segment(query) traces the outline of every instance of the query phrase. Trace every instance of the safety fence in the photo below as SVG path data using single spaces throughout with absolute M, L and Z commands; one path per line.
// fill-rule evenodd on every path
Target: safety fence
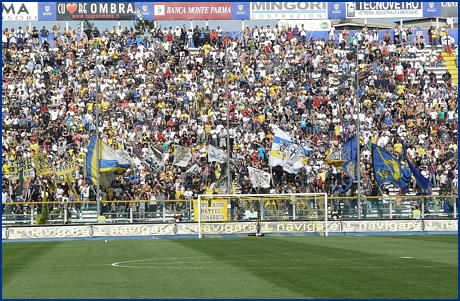
M 376 197 L 364 196 L 359 203 L 357 197 L 328 197 L 328 213 L 324 212 L 324 203 L 319 205 L 319 200 L 313 197 L 307 197 L 303 200 L 291 201 L 290 195 L 280 195 L 275 199 L 269 196 L 255 200 L 249 201 L 243 198 L 230 198 L 227 203 L 228 221 L 300 221 L 325 220 L 325 213 L 330 220 L 334 216 L 341 220 L 412 219 L 414 209 L 419 208 L 422 219 L 457 219 L 458 197 L 454 195 L 432 196 L 383 196 Z M 195 222 L 196 218 L 193 206 L 193 200 L 117 200 L 101 202 L 99 211 L 95 200 L 84 203 L 54 200 L 47 202 L 48 213 L 45 219 L 46 224 L 75 224 L 96 223 L 100 211 L 106 219 L 104 223 L 159 223 L 172 222 L 175 216 L 180 215 L 183 222 Z M 2 225 L 33 225 L 37 224 L 36 220 L 46 207 L 43 202 L 10 202 L 2 204 Z

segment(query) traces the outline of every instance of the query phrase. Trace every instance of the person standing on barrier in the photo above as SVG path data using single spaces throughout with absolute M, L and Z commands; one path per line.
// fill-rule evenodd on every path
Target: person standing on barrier
M 395 208 L 396 218 L 401 218 L 402 216 L 403 202 L 402 195 L 400 194 L 398 194 L 395 200 L 394 204 Z

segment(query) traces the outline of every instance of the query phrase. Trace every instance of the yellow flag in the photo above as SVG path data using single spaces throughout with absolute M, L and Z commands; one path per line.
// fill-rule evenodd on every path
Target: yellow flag
M 45 176 L 51 174 L 51 171 L 50 166 L 48 162 L 48 158 L 46 154 L 34 154 L 33 156 L 32 154 L 34 165 L 35 165 L 36 173 L 39 176 Z

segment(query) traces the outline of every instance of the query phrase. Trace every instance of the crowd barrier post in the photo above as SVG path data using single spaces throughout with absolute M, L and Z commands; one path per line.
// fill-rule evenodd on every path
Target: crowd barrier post
M 166 212 L 166 202 L 163 202 L 163 222 L 166 222 L 166 216 L 165 218 Z
M 425 218 L 425 206 L 424 202 L 425 204 L 424 198 L 421 203 L 421 215 L 422 219 Z
M 457 218 L 457 204 L 458 203 L 454 202 L 454 218 Z
M 67 222 L 67 217 L 68 219 L 67 214 L 67 206 L 66 202 L 61 203 L 63 204 L 64 216 L 63 214 L 64 218 L 64 224 L 68 223 Z
M 31 220 L 30 218 L 31 224 L 32 225 L 34 225 L 34 204 L 30 204 Z
M 393 219 L 392 212 L 393 207 L 392 209 L 393 205 L 392 207 L 393 204 L 393 201 L 390 201 L 389 204 L 389 218 L 392 219 Z
M 130 223 L 133 223 L 133 209 L 131 204 L 130 209 Z
M 293 208 L 293 219 L 295 222 L 296 218 L 296 204 L 294 203 L 292 204 Z

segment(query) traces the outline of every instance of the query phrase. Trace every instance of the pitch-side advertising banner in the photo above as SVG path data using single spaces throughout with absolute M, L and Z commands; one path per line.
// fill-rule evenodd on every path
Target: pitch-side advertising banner
M 88 20 L 92 21 L 99 20 L 134 20 L 134 15 L 135 7 L 134 2 L 57 2 L 57 20 Z
M 368 19 L 377 18 L 418 18 L 423 17 L 423 2 L 346 2 L 346 14 L 347 18 L 364 18 Z
M 289 20 L 299 20 L 306 19 L 304 20 L 319 19 L 327 19 L 327 10 L 328 2 L 250 2 L 251 10 L 251 20 L 282 20 L 280 19 Z
M 232 20 L 232 2 L 154 2 L 154 16 L 155 20 Z
M 2 21 L 38 21 L 38 2 L 2 2 Z
M 199 228 L 197 223 L 180 223 L 174 224 L 169 223 L 165 224 L 114 224 L 74 226 L 47 226 L 43 227 L 31 226 L 12 226 L 2 226 L 2 240 L 8 240 L 24 239 L 63 238 L 104 237 L 137 236 L 180 235 L 198 235 Z M 458 220 L 388 220 L 366 221 L 328 221 L 328 233 L 344 233 L 413 232 L 458 232 Z M 313 221 L 288 221 L 286 222 L 260 222 L 261 233 L 267 234 L 274 233 L 306 233 L 325 232 L 325 222 Z M 206 223 L 201 226 L 202 234 L 207 235 L 243 234 L 256 233 L 257 229 L 257 222 L 230 222 L 228 223 Z

